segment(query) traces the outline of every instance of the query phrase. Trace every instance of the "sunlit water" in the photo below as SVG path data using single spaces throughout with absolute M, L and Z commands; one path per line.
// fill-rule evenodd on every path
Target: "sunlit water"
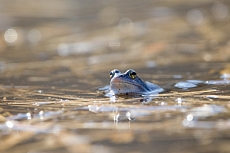
M 155 75 L 150 72 L 154 69 L 146 68 L 142 69 L 140 75 L 146 80 L 156 82 L 166 90 L 156 95 L 132 98 L 117 97 L 115 100 L 105 96 L 104 93 L 98 92 L 98 87 L 109 84 L 109 76 L 106 82 L 101 83 L 97 86 L 87 85 L 90 89 L 89 91 L 74 88 L 70 88 L 64 84 L 64 88 L 58 87 L 18 86 L 1 86 L 2 99 L 1 106 L 1 122 L 0 127 L 1 133 L 1 137 L 5 139 L 7 145 L 1 148 L 4 150 L 9 150 L 13 152 L 17 150 L 25 150 L 19 146 L 28 147 L 32 145 L 43 144 L 45 150 L 61 152 L 67 150 L 71 147 L 77 146 L 81 146 L 84 152 L 95 148 L 100 151 L 106 148 L 108 152 L 116 150 L 115 146 L 123 150 L 125 145 L 131 146 L 125 149 L 131 151 L 138 148 L 134 147 L 136 143 L 149 147 L 145 151 L 157 148 L 160 151 L 164 151 L 164 144 L 170 147 L 175 147 L 174 144 L 183 139 L 183 143 L 188 143 L 193 146 L 199 146 L 205 143 L 210 144 L 214 143 L 216 139 L 221 139 L 222 133 L 229 129 L 230 123 L 228 119 L 229 93 L 226 89 L 229 84 L 227 74 L 216 77 L 209 76 L 211 80 L 202 80 L 206 77 L 198 76 L 199 80 L 189 79 L 194 75 L 201 75 L 208 72 L 191 72 L 189 76 L 182 74 L 184 70 L 180 69 L 177 73 L 178 78 L 168 70 L 174 67 L 166 68 L 164 75 Z M 163 146 L 154 145 L 150 147 L 149 143 L 157 144 L 162 143 Z M 34 137 L 39 137 L 49 140 L 42 141 Z M 153 76 L 159 78 L 152 80 L 149 76 Z M 104 78 L 94 77 L 95 81 Z M 214 130 L 215 134 L 209 133 Z M 41 150 L 35 147 L 34 150 Z M 101 73 L 102 76 L 107 74 Z M 15 145 L 23 143 L 23 145 Z M 52 145 L 53 149 L 49 149 Z M 180 147 L 175 149 L 182 149 Z M 8 140 L 14 140 L 13 142 Z
M 0 59 L 0 152 L 19 153 L 17 152 L 40 153 L 66 152 L 75 153 L 113 153 L 118 152 L 137 153 L 152 152 L 161 153 L 230 152 L 229 146 L 230 112 L 229 114 L 230 99 L 229 82 L 230 84 L 229 47 L 230 43 L 229 38 L 229 1 L 193 1 L 189 2 L 179 1 L 175 2 L 163 1 L 106 1 L 71 1 L 67 2 L 42 0 L 37 3 L 30 1 L 25 4 L 18 1 L 12 2 L 5 1 L 1 2 L 0 15 L 1 22 Z M 121 70 L 134 69 L 143 80 L 155 83 L 165 90 L 155 95 L 144 95 L 137 97 L 109 97 L 99 89 L 109 85 L 109 72 L 116 68 Z

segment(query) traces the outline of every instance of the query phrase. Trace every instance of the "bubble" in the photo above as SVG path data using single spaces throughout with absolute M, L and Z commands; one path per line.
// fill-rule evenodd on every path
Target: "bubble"
M 5 123 L 8 128 L 12 128 L 14 125 L 12 121 L 8 121 Z
M 190 127 L 194 127 L 194 116 L 191 114 L 189 114 L 185 117 L 187 118 L 182 121 L 183 126 Z
M 9 29 L 5 32 L 4 36 L 4 40 L 9 44 L 12 45 L 17 41 L 18 37 L 18 35 L 15 29 Z
M 165 102 L 161 102 L 160 105 L 162 105 L 162 106 L 166 104 Z
M 192 121 L 193 120 L 193 116 L 194 115 L 191 114 L 187 115 L 186 119 L 187 117 L 187 121 Z
M 41 37 L 41 35 L 40 31 L 36 29 L 33 29 L 28 32 L 28 36 L 27 36 L 29 41 L 34 44 L 40 41 Z
M 215 2 L 212 7 L 212 12 L 215 18 L 221 20 L 227 17 L 229 12 L 228 7 L 224 4 L 220 2 Z
M 202 23 L 204 19 L 202 12 L 198 9 L 193 9 L 189 11 L 188 10 L 187 16 L 187 20 L 190 24 L 194 25 L 198 25 Z
M 98 112 L 100 108 L 98 107 L 100 106 L 94 105 L 88 105 L 89 112 L 90 111 L 96 113 Z
M 120 31 L 127 33 L 133 30 L 133 23 L 131 19 L 127 18 L 122 18 L 119 22 L 118 27 Z

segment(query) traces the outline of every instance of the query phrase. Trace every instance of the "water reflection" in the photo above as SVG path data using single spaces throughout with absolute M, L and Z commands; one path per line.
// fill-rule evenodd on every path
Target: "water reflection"
M 179 82 L 174 85 L 174 86 L 178 88 L 185 89 L 197 87 L 197 85 L 192 83 L 186 82 Z
M 41 32 L 37 29 L 33 29 L 28 32 L 28 36 L 27 36 L 29 41 L 33 44 L 35 44 L 39 42 L 42 38 Z
M 225 80 L 230 79 L 230 74 L 223 74 L 219 77 Z
M 178 98 L 174 101 L 177 102 L 179 106 L 181 106 L 183 101 L 185 101 L 181 99 L 183 98 Z
M 198 86 L 199 84 L 203 84 L 204 82 L 205 81 L 197 80 L 187 80 L 185 81 L 176 83 L 174 86 L 178 88 L 185 89 L 185 90 L 190 88 L 194 88 Z
M 8 128 L 13 128 L 14 125 L 12 121 L 8 121 L 5 123 Z
M 190 10 L 187 14 L 187 19 L 190 24 L 195 25 L 200 25 L 204 20 L 203 13 L 198 9 L 194 9 Z
M 88 105 L 89 111 L 96 113 L 98 113 L 98 112 L 100 108 L 101 107 L 99 107 L 96 105 Z
M 224 107 L 216 105 L 206 105 L 206 104 L 201 107 L 192 108 L 189 112 L 185 119 L 182 122 L 183 125 L 187 127 L 200 128 L 214 128 L 216 127 L 216 123 L 215 122 L 205 121 L 199 121 L 208 118 L 206 117 L 214 116 L 220 113 L 223 113 L 227 110 Z
M 9 29 L 5 31 L 4 38 L 6 42 L 10 45 L 13 45 L 15 42 L 16 44 L 16 42 L 18 38 L 18 34 L 15 29 Z
M 86 98 L 91 94 L 86 94 L 83 98 L 79 96 L 75 97 L 78 100 L 61 100 L 67 95 L 59 95 L 59 98 L 54 101 L 52 101 L 54 95 L 50 94 L 54 91 L 49 91 L 46 89 L 39 88 L 33 91 L 33 92 L 42 96 L 46 97 L 46 101 L 41 101 L 40 105 L 33 105 L 35 101 L 28 102 L 26 106 L 31 112 L 20 113 L 6 117 L 5 123 L 0 125 L 1 131 L 8 130 L 10 132 L 19 131 L 23 133 L 25 131 L 40 134 L 42 133 L 55 135 L 55 137 L 62 138 L 63 143 L 73 145 L 71 144 L 80 143 L 87 144 L 92 142 L 92 139 L 97 142 L 104 140 L 110 141 L 112 139 L 110 143 L 121 142 L 112 135 L 119 131 L 123 133 L 120 137 L 127 141 L 124 142 L 131 143 L 138 139 L 137 133 L 143 132 L 148 133 L 154 132 L 155 134 L 163 129 L 169 133 L 175 131 L 186 134 L 185 129 L 190 128 L 196 128 L 205 129 L 216 128 L 223 129 L 223 125 L 229 124 L 227 121 L 218 122 L 214 121 L 206 121 L 207 118 L 215 116 L 226 111 L 224 107 L 217 105 L 197 104 L 193 105 L 196 101 L 195 97 L 198 95 L 204 96 L 206 91 L 202 93 L 198 91 L 192 92 L 168 92 L 160 94 L 152 99 L 149 103 L 144 103 L 140 101 L 140 98 L 132 98 L 126 99 L 118 98 L 115 103 L 111 103 L 108 98 L 94 96 L 94 98 Z M 198 84 L 203 82 L 199 80 L 187 80 L 188 82 Z M 207 103 L 206 98 L 199 98 L 199 103 Z M 71 143 L 66 140 L 70 139 L 78 142 Z M 24 106 L 26 103 L 18 104 L 16 106 Z M 22 88 L 27 93 L 29 89 L 27 88 Z M 81 138 L 82 135 L 83 140 L 81 141 L 75 138 Z M 81 135 L 75 134 L 80 131 Z M 74 91 L 72 96 L 77 94 Z M 9 104 L 13 106 L 14 102 Z M 202 106 L 194 107 L 196 105 L 200 105 Z M 25 95 L 22 92 L 21 95 Z M 84 139 L 86 135 L 87 139 Z M 208 94 L 210 95 L 210 90 Z
M 230 81 L 228 80 L 209 80 L 211 81 L 207 81 L 204 83 L 211 85 L 226 85 L 230 83 Z
M 0 152 L 68 152 L 72 153 L 79 152 L 166 152 L 229 152 L 228 134 L 230 125 L 229 116 L 229 64 L 226 64 L 229 60 L 229 1 L 194 1 L 188 2 L 180 1 L 167 3 L 163 1 L 154 2 L 148 1 L 72 1 L 66 2 L 55 1 L 49 2 L 42 0 L 40 6 L 34 0 L 28 3 L 2 1 L 0 10 L 2 14 L 0 49 L 0 91 L 2 100 L 0 104 L 0 135 L 1 141 Z M 139 97 L 123 98 L 114 96 L 110 99 L 102 94 L 96 94 L 96 88 L 108 84 L 107 71 L 116 67 L 123 70 L 132 68 L 140 70 L 140 74 L 144 79 L 158 83 L 167 90 L 163 93 Z
M 208 53 L 204 55 L 204 60 L 207 61 L 211 61 L 212 59 L 212 55 Z
M 219 20 L 222 20 L 228 16 L 229 11 L 228 6 L 221 2 L 215 2 L 212 7 L 212 12 L 215 18 Z

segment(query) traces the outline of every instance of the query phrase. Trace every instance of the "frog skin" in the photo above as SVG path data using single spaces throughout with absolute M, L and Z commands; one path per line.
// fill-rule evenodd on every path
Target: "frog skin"
M 110 95 L 142 95 L 155 94 L 163 91 L 163 88 L 159 87 L 159 86 L 149 82 L 145 81 L 144 81 L 138 77 L 136 72 L 134 70 L 130 69 L 125 72 L 126 73 L 121 73 L 119 70 L 115 69 L 110 72 L 110 79 L 111 77 L 110 86 Z

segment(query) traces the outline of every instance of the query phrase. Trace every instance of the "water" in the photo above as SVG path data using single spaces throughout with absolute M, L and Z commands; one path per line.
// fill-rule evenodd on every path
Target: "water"
M 25 5 L 18 1 L 10 2 L 6 1 L 1 3 L 0 16 L 1 21 L 0 60 L 0 139 L 1 143 L 0 152 L 57 153 L 67 152 L 71 153 L 118 152 L 138 153 L 151 152 L 162 153 L 229 152 L 229 130 L 230 126 L 229 115 L 229 79 L 230 69 L 229 61 L 230 57 L 229 48 L 229 1 L 182 2 L 151 1 L 118 1 L 71 1 L 67 2 L 55 1 L 40 1 L 39 5 L 35 2 L 29 2 Z M 134 69 L 143 80 L 155 83 L 166 90 L 162 93 L 154 95 L 141 97 L 111 99 L 98 90 L 110 84 L 109 72 L 114 69 L 118 69 L 123 72 L 129 69 Z
M 155 79 L 166 91 L 153 97 L 151 101 L 143 102 L 142 98 L 118 98 L 115 103 L 101 93 L 97 94 L 97 87 L 109 84 L 109 77 L 107 73 L 103 72 L 97 72 L 91 79 L 99 84 L 89 83 L 87 89 L 80 89 L 62 82 L 54 87 L 56 80 L 49 82 L 50 87 L 45 85 L 35 86 L 1 86 L 2 100 L 1 107 L 2 111 L 0 128 L 3 141 L 6 145 L 1 148 L 3 152 L 6 150 L 13 152 L 33 151 L 40 152 L 44 151 L 53 152 L 78 152 L 78 146 L 81 147 L 79 152 L 92 152 L 92 150 L 110 152 L 110 151 L 119 152 L 124 150 L 131 151 L 137 150 L 144 152 L 154 149 L 158 152 L 168 152 L 168 149 L 173 149 L 181 151 L 188 150 L 191 146 L 203 149 L 204 146 L 221 145 L 227 141 L 222 135 L 227 132 L 229 127 L 228 112 L 229 91 L 226 89 L 228 84 L 213 84 L 206 83 L 205 76 L 200 75 L 199 80 L 187 80 L 193 75 L 208 73 L 209 69 L 205 71 L 190 72 L 190 76 L 183 75 L 184 69 L 178 69 L 174 65 L 164 70 L 164 75 L 156 75 L 160 78 Z M 153 74 L 150 72 L 159 68 L 144 68 L 135 70 L 146 80 L 150 81 Z M 195 87 L 183 89 L 174 86 L 175 82 L 188 82 L 198 85 Z M 173 76 L 170 71 L 173 67 L 182 77 L 178 79 Z M 223 80 L 220 76 L 216 78 L 212 77 L 212 82 L 219 82 Z M 39 148 L 37 144 L 42 144 L 44 148 Z M 107 77 L 107 82 L 100 81 Z M 169 146 L 166 150 L 165 145 Z M 181 142 L 184 145 L 180 146 Z

